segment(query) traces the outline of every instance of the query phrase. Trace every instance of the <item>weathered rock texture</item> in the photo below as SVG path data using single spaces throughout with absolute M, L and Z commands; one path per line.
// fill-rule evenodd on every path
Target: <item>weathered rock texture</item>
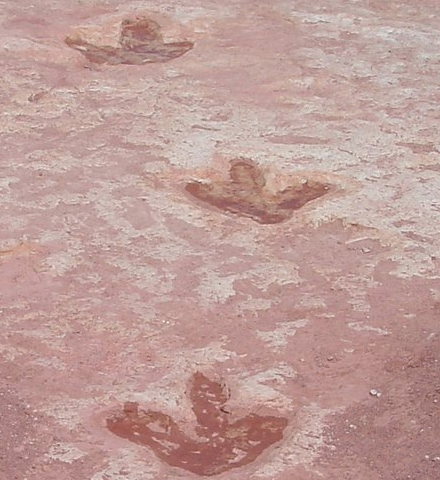
M 440 208 L 439 121 L 440 3 L 436 0 L 283 1 L 214 0 L 124 1 L 19 0 L 1 3 L 0 177 L 0 400 L 1 428 L 0 477 L 10 480 L 192 480 L 205 476 L 227 480 L 369 480 L 438 479 L 440 469 L 439 430 Z M 199 393 L 212 411 L 212 423 L 195 407 Z M 213 462 L 197 461 L 195 449 L 202 441 Z M 112 422 L 129 422 L 124 436 Z M 134 442 L 139 427 L 145 441 Z M 214 450 L 216 434 L 223 446 Z

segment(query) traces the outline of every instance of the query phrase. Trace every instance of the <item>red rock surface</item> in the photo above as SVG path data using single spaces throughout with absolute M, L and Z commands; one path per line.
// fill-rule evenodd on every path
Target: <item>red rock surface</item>
M 259 2 L 247 0 L 142 2 L 39 0 L 29 3 L 18 0 L 1 4 L 1 103 L 0 354 L 0 478 L 11 480 L 159 480 L 209 478 L 263 480 L 401 480 L 440 479 L 440 406 L 439 154 L 438 133 L 440 5 L 434 0 L 284 1 Z M 125 437 L 110 427 L 114 421 L 129 421 Z M 136 430 L 149 424 L 144 442 L 133 442 Z M 198 463 L 194 448 L 204 441 L 204 458 Z M 223 446 L 214 450 L 216 435 Z

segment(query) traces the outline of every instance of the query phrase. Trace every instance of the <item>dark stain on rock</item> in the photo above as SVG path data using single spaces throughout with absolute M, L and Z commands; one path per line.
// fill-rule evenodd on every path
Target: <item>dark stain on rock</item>
M 187 41 L 164 43 L 159 24 L 153 20 L 143 17 L 132 20 L 124 20 L 121 24 L 121 31 L 119 41 L 119 46 L 115 47 L 111 46 L 99 46 L 89 43 L 83 39 L 76 36 L 69 36 L 65 39 L 65 43 L 70 47 L 79 51 L 91 62 L 101 64 L 108 64 L 112 65 L 123 64 L 140 65 L 148 63 L 160 63 L 168 61 L 181 56 L 193 48 L 193 42 Z
M 230 414 L 225 406 L 228 396 L 223 385 L 210 380 L 202 374 L 198 372 L 193 375 L 191 387 L 188 393 L 197 422 L 194 433 L 190 436 L 183 432 L 170 416 L 160 412 L 151 410 L 145 411 L 140 409 L 138 403 L 132 402 L 125 403 L 123 410 L 120 414 L 107 419 L 107 427 L 112 433 L 138 444 L 151 448 L 158 458 L 169 465 L 181 468 L 201 476 L 211 476 L 252 463 L 266 448 L 283 439 L 283 432 L 287 425 L 287 419 L 273 416 L 262 416 L 252 413 L 238 420 L 230 421 Z
M 266 181 L 264 175 L 255 163 L 249 159 L 236 159 L 231 162 L 229 181 L 219 181 L 210 183 L 192 182 L 188 183 L 185 188 L 192 196 L 212 206 L 227 212 L 250 218 L 261 224 L 273 224 L 282 222 L 291 217 L 294 210 L 298 210 L 307 203 L 324 195 L 330 191 L 330 185 L 312 180 L 303 181 L 294 184 L 279 192 L 272 194 L 265 189 Z

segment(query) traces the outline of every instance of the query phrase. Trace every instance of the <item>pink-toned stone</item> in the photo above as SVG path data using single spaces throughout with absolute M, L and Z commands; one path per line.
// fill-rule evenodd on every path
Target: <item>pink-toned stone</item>
M 404 479 L 438 480 L 438 387 L 440 290 L 439 269 L 438 63 L 440 6 L 436 0 L 332 1 L 215 2 L 211 0 L 141 2 L 41 0 L 30 2 L 4 2 L 0 11 L 2 54 L 0 220 L 0 401 L 1 427 L 0 478 L 11 480 L 148 480 L 195 479 L 214 471 L 212 478 L 232 480 Z M 175 445 L 163 443 L 161 453 L 110 432 L 106 422 L 123 414 L 125 405 L 138 405 L 138 412 L 155 412 L 178 427 L 181 440 L 198 438 L 191 384 L 197 374 L 228 390 L 227 402 L 212 402 L 233 422 L 248 418 L 284 419 L 282 436 L 235 469 L 226 465 L 250 450 L 228 452 L 218 470 L 190 470 L 174 459 Z M 266 184 L 247 195 L 246 180 L 239 191 L 240 201 L 266 205 L 290 185 L 306 182 L 333 187 L 329 193 L 309 201 L 279 223 L 265 224 L 195 199 L 184 189 L 190 182 L 221 186 L 225 193 L 232 161 L 247 158 Z M 191 41 L 193 48 L 165 62 L 136 65 L 94 63 L 64 43 L 66 37 L 76 37 L 95 47 L 123 48 L 121 25 L 140 17 L 159 25 L 164 45 Z
M 162 29 L 158 22 L 146 16 L 131 19 L 127 18 L 121 21 L 115 46 L 107 43 L 115 43 L 114 41 L 106 43 L 100 38 L 100 44 L 87 39 L 87 32 L 81 32 L 65 38 L 66 45 L 80 52 L 92 63 L 112 65 L 143 65 L 151 63 L 163 63 L 179 57 L 183 55 L 193 48 L 194 43 L 189 41 L 165 42 L 161 31 Z

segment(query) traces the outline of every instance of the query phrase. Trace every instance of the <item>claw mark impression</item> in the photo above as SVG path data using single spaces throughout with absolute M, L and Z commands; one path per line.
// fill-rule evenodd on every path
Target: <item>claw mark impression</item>
M 136 402 L 127 402 L 121 413 L 108 419 L 107 426 L 110 431 L 117 435 L 140 445 L 148 446 L 163 461 L 172 466 L 181 468 L 201 476 L 210 476 L 246 465 L 253 461 L 266 449 L 283 438 L 283 432 L 288 423 L 286 418 L 271 416 L 261 416 L 253 413 L 234 421 L 230 421 L 228 411 L 225 407 L 227 396 L 224 389 L 220 384 L 210 380 L 201 373 L 196 373 L 193 377 L 189 395 L 197 422 L 194 435 L 187 435 L 170 416 L 160 412 L 141 410 Z
M 65 39 L 65 43 L 70 47 L 79 51 L 90 61 L 94 63 L 115 65 L 120 64 L 128 64 L 139 65 L 149 63 L 159 63 L 168 61 L 181 56 L 193 48 L 193 42 L 187 41 L 164 43 L 162 35 L 160 31 L 160 26 L 154 21 L 144 17 L 133 20 L 124 20 L 121 25 L 121 31 L 119 41 L 119 46 L 115 47 L 111 46 L 99 46 L 89 43 L 85 40 L 76 36 L 69 36 Z
M 272 224 L 284 221 L 291 217 L 294 210 L 298 210 L 307 203 L 328 193 L 330 189 L 329 185 L 311 180 L 296 183 L 279 192 L 272 194 L 265 189 L 266 180 L 263 174 L 256 164 L 251 159 L 236 159 L 231 162 L 230 175 L 230 180 L 213 182 L 208 184 L 197 182 L 191 182 L 184 187 L 192 196 L 212 206 L 227 212 L 250 218 L 261 224 Z

